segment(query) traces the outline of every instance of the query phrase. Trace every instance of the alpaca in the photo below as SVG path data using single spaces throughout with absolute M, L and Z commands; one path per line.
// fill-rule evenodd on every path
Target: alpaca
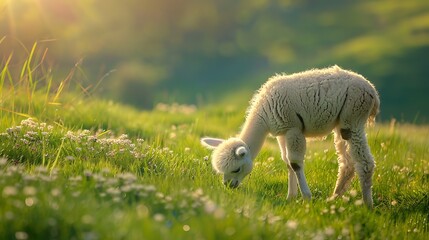
M 248 109 L 245 123 L 238 137 L 233 137 L 226 140 L 208 137 L 202 138 L 201 143 L 206 147 L 212 150 L 212 166 L 219 173 L 223 174 L 223 183 L 227 186 L 233 188 L 238 187 L 244 177 L 252 171 L 253 161 L 259 152 L 267 135 L 270 134 L 276 137 L 281 151 L 281 157 L 288 167 L 288 188 L 287 199 L 294 199 L 298 193 L 298 185 L 304 199 L 311 199 L 311 192 L 308 186 L 304 172 L 304 157 L 306 150 L 306 137 L 313 137 L 324 136 L 333 131 L 335 144 L 339 165 L 338 176 L 332 198 L 340 196 L 346 191 L 356 171 L 359 178 L 364 202 L 371 209 L 373 205 L 372 194 L 372 179 L 375 163 L 367 142 L 365 130 L 365 125 L 374 123 L 380 104 L 378 94 L 373 85 L 361 75 L 334 66 L 329 68 L 311 70 L 289 75 L 276 75 L 269 79 L 254 96 Z

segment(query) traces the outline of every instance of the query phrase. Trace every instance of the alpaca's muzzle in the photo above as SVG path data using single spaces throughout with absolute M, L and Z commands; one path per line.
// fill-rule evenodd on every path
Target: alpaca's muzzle
M 239 185 L 239 181 L 234 179 L 230 179 L 232 180 L 224 180 L 224 182 L 223 182 L 226 187 L 231 188 L 237 188 Z

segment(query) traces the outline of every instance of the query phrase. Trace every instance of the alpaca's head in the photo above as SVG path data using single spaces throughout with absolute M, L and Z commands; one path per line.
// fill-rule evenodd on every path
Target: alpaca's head
M 218 173 L 223 174 L 223 181 L 226 186 L 234 188 L 238 187 L 238 186 L 246 175 L 247 176 L 251 172 L 252 168 L 252 161 L 249 149 L 246 143 L 245 143 L 240 139 L 236 138 L 232 138 L 225 140 L 213 138 L 202 138 L 201 143 L 206 147 L 213 150 L 211 162 L 213 167 Z

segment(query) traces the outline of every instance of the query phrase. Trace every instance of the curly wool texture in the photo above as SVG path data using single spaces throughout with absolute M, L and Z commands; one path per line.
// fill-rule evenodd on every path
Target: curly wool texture
M 344 70 L 337 66 L 323 69 L 315 69 L 290 75 L 277 75 L 269 79 L 254 96 L 248 111 L 248 116 L 257 114 L 272 135 L 277 136 L 284 134 L 289 129 L 299 127 L 306 136 L 322 136 L 327 134 L 338 124 L 343 128 L 348 129 L 356 127 L 367 121 L 372 124 L 379 110 L 379 103 L 378 93 L 370 82 L 360 75 L 350 71 Z

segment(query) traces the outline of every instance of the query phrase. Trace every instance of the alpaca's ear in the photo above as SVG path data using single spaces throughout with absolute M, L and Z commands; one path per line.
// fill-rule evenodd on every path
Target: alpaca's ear
M 245 156 L 247 152 L 246 148 L 243 146 L 241 146 L 237 148 L 235 152 L 236 156 L 241 158 Z
M 203 137 L 205 138 L 201 138 L 201 144 L 207 148 L 212 150 L 216 148 L 217 146 L 223 142 L 225 141 L 222 139 L 207 137 Z

